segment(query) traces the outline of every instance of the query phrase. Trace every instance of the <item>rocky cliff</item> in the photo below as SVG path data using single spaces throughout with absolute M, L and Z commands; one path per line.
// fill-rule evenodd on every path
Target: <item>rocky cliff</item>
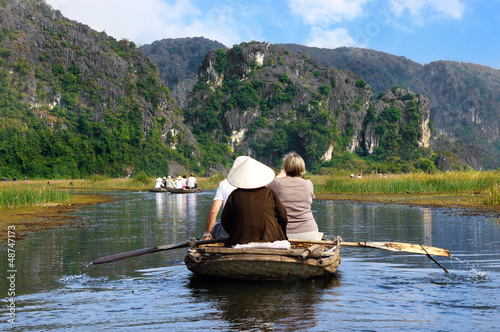
M 435 152 L 447 151 L 456 155 L 460 163 L 470 165 L 476 169 L 500 167 L 500 140 L 498 136 L 500 116 L 499 102 L 500 95 L 499 70 L 474 64 L 448 61 L 438 61 L 423 65 L 403 57 L 367 49 L 344 47 L 333 49 L 323 49 L 293 44 L 277 44 L 296 54 L 300 51 L 308 53 L 318 64 L 352 71 L 364 79 L 373 90 L 374 96 L 398 86 L 428 97 L 431 105 L 430 118 L 435 131 L 430 143 Z M 190 63 L 190 53 L 185 49 L 176 53 L 183 53 L 183 62 L 195 66 L 194 61 L 200 65 L 199 56 Z M 172 90 L 179 89 L 175 86 L 191 86 L 195 80 L 191 77 L 174 84 Z M 175 66 L 175 73 L 183 71 L 173 62 L 164 62 L 165 66 L 171 68 Z M 167 48 L 177 40 L 165 40 L 161 48 Z M 198 46 L 201 50 L 205 41 L 199 38 Z M 184 106 L 184 98 L 179 96 Z M 189 69 L 190 76 L 195 72 Z M 210 47 L 217 47 L 211 43 Z
M 421 65 L 406 58 L 372 50 L 356 48 L 323 49 L 291 44 L 282 44 L 293 53 L 306 52 L 322 65 L 348 69 L 363 77 L 374 90 L 376 94 L 396 86 L 406 88 L 429 97 L 431 104 L 431 120 L 436 131 L 431 144 L 434 150 L 448 150 L 458 155 L 461 161 L 477 169 L 483 168 L 500 168 L 500 91 L 500 70 L 475 64 L 446 61 L 439 61 Z
M 176 155 L 177 151 L 167 152 L 182 146 L 190 147 L 182 158 L 193 158 L 200 155 L 191 131 L 184 125 L 174 99 L 170 97 L 168 89 L 162 85 L 156 65 L 129 41 L 125 40 L 118 41 L 102 32 L 94 31 L 87 26 L 66 18 L 58 11 L 54 11 L 43 1 L 4 0 L 0 2 L 0 65 L 2 84 L 2 103 L 12 105 L 1 109 L 5 131 L 18 130 L 20 143 L 26 139 L 32 129 L 34 135 L 39 135 L 34 128 L 41 122 L 50 130 L 47 135 L 63 140 L 63 132 L 75 136 L 75 141 L 89 147 L 87 153 L 94 155 L 93 166 L 85 172 L 98 173 L 103 172 L 116 174 L 119 167 L 130 169 L 148 169 L 133 150 L 145 153 L 145 144 L 149 144 L 151 149 L 158 144 L 165 154 Z M 4 166 L 8 173 L 29 172 L 34 167 L 25 167 L 23 161 L 14 156 L 9 161 L 4 152 L 0 165 Z M 44 149 L 40 148 L 28 152 L 40 158 L 38 162 L 45 166 L 47 175 L 53 167 Z M 68 149 L 61 153 L 71 158 L 79 153 L 65 143 Z M 2 141 L 0 147 L 10 154 L 14 143 Z M 72 169 L 82 168 L 85 162 L 72 159 Z M 168 170 L 164 160 L 161 165 Z M 98 149 L 96 144 L 106 145 Z M 116 166 L 107 168 L 111 164 Z
M 183 107 L 188 93 L 192 90 L 198 79 L 198 72 L 201 62 L 209 51 L 221 48 L 226 49 L 224 45 L 219 42 L 200 37 L 188 38 L 165 39 L 141 46 L 139 49 L 156 63 L 160 72 L 161 77 L 165 82 L 171 93 L 172 97 L 176 99 Z
M 309 166 L 330 160 L 334 154 L 342 153 L 347 150 L 361 154 L 375 154 L 382 158 L 393 156 L 409 158 L 420 148 L 428 148 L 430 139 L 429 118 L 430 103 L 428 99 L 404 89 L 389 90 L 379 99 L 373 100 L 373 92 L 363 79 L 350 71 L 320 66 L 306 53 L 291 54 L 288 50 L 268 43 L 251 42 L 238 45 L 227 51 L 221 49 L 210 52 L 203 61 L 199 73 L 199 82 L 187 99 L 186 118 L 196 135 L 209 131 L 218 142 L 230 143 L 233 153 L 251 155 L 271 165 L 277 165 L 282 155 L 293 149 L 304 156 Z

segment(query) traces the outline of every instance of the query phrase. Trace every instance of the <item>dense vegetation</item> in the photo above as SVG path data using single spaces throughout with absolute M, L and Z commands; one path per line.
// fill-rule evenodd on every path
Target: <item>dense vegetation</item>
M 146 137 L 141 126 L 142 115 L 139 105 L 131 98 L 126 98 L 119 103 L 116 112 L 106 112 L 105 121 L 94 121 L 92 109 L 82 107 L 78 101 L 79 91 L 89 91 L 91 95 L 98 99 L 100 95 L 91 93 L 96 87 L 92 82 L 82 80 L 80 69 L 75 64 L 66 69 L 61 66 L 54 68 L 51 75 L 38 74 L 38 85 L 52 84 L 55 90 L 62 95 L 61 102 L 53 107 L 47 104 L 37 110 L 30 109 L 22 100 L 28 70 L 19 65 L 15 68 L 17 75 L 9 75 L 7 68 L 0 68 L 0 115 L 3 121 L 0 131 L 0 169 L 3 177 L 23 176 L 42 178 L 73 178 L 86 177 L 96 173 L 114 176 L 123 176 L 124 166 L 153 173 L 163 173 L 168 170 L 167 158 L 173 158 L 174 151 L 162 144 L 158 130 L 152 130 Z M 142 90 L 135 93 L 145 93 L 151 103 L 158 103 L 158 94 L 165 92 L 157 90 L 158 86 L 149 87 L 146 80 L 136 85 L 129 85 L 129 89 Z M 51 126 L 47 126 L 47 120 L 52 120 Z
M 164 137 L 164 128 L 166 121 L 172 121 L 163 110 L 170 101 L 169 90 L 161 84 L 156 66 L 137 50 L 134 44 L 126 40 L 118 41 L 104 33 L 77 34 L 74 25 L 59 15 L 55 21 L 48 20 L 46 5 L 42 1 L 26 5 L 29 10 L 31 5 L 34 10 L 31 21 L 22 18 L 16 26 L 22 26 L 18 31 L 10 28 L 18 19 L 13 13 L 1 8 L 5 26 L 0 29 L 0 139 L 0 178 L 83 178 L 98 174 L 116 177 L 125 176 L 143 171 L 150 175 L 167 174 L 169 170 L 168 160 L 176 160 L 186 165 L 195 165 L 192 156 L 193 149 L 183 142 L 183 129 L 175 125 L 179 135 Z M 43 48 L 38 49 L 29 44 L 29 37 L 45 41 Z M 34 17 L 49 23 L 35 25 Z M 96 51 L 95 44 L 99 42 L 101 51 Z M 176 149 L 170 148 L 175 143 Z
M 385 176 L 373 174 L 352 179 L 348 176 L 333 176 L 327 180 L 321 191 L 329 193 L 360 194 L 427 194 L 476 193 L 493 192 L 500 181 L 500 173 L 495 171 L 485 172 L 480 172 L 470 171 L 468 172 L 452 172 L 431 174 L 421 173 L 414 173 L 397 175 Z
M 56 203 L 62 203 L 70 200 L 70 193 L 67 191 L 54 189 L 54 188 L 39 186 L 13 186 L 9 187 L 4 187 L 0 188 L 0 209 L 11 208 L 15 208 L 38 205 L 55 202 Z

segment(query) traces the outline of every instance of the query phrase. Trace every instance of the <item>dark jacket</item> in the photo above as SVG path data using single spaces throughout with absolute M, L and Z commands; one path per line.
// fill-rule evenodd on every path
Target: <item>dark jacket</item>
M 286 236 L 287 216 L 286 211 L 280 200 L 274 191 L 266 187 L 254 189 L 237 189 L 232 192 L 227 201 L 222 213 L 221 222 L 223 227 L 229 235 L 229 239 L 226 242 L 226 248 L 236 244 L 244 244 L 252 242 L 273 242 L 277 240 L 287 240 Z

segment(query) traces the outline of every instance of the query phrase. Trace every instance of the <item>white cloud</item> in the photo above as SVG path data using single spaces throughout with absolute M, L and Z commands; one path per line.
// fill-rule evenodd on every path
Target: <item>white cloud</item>
M 346 29 L 342 28 L 337 28 L 329 30 L 326 30 L 320 27 L 311 27 L 311 38 L 306 43 L 307 46 L 333 49 L 338 47 L 347 46 L 356 46 L 356 42 Z
M 370 0 L 289 0 L 289 4 L 292 14 L 299 16 L 307 24 L 324 26 L 325 25 L 341 22 L 346 20 L 349 21 L 353 20 L 363 15 L 363 6 Z
M 203 36 L 228 45 L 238 40 L 237 34 L 229 27 L 235 24 L 231 19 L 230 11 L 233 9 L 229 6 L 217 6 L 204 13 L 190 0 L 58 0 L 46 0 L 55 9 L 59 9 L 66 17 L 86 24 L 98 31 L 104 31 L 117 39 L 126 38 L 141 44 L 147 43 L 166 38 L 173 38 Z
M 425 22 L 440 19 L 449 19 L 460 20 L 464 14 L 465 6 L 461 0 L 408 0 L 404 1 L 396 0 L 390 0 L 389 5 L 396 16 L 400 17 L 407 14 L 418 24 L 422 24 Z

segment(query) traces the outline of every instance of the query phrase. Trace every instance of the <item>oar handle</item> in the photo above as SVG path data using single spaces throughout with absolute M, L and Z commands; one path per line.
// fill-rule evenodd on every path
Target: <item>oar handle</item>
M 168 250 L 186 247 L 193 245 L 199 245 L 215 243 L 224 242 L 228 239 L 224 238 L 222 239 L 218 239 L 195 241 L 191 241 L 175 244 L 164 245 L 141 249 L 136 250 L 112 255 L 96 259 L 91 264 L 95 265 L 117 261 L 151 253 Z
M 123 253 L 120 253 L 100 258 L 93 261 L 92 264 L 94 265 L 117 261 L 142 255 L 159 251 L 159 246 L 154 247 L 146 248 Z

